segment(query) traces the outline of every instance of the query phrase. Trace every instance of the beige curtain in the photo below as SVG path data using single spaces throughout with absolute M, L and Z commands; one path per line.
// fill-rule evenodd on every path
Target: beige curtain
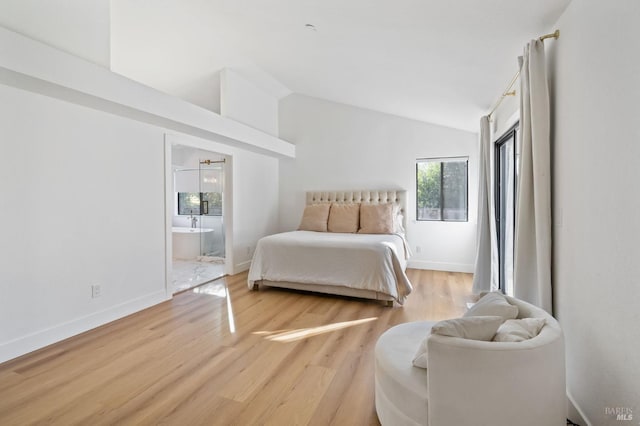
M 549 98 L 543 41 L 533 39 L 525 48 L 521 63 L 520 137 L 519 141 L 521 148 L 519 180 L 517 186 L 516 225 L 514 247 L 514 293 L 516 297 L 536 305 L 552 314 L 551 256 L 550 129 L 550 121 Z
M 490 153 L 491 147 L 489 117 L 483 116 L 480 121 L 479 171 L 479 184 L 477 218 L 477 232 L 476 253 L 473 284 L 473 292 L 477 293 L 494 290 L 496 286 L 492 284 L 492 249 L 495 239 L 492 232 L 491 221 L 491 213 L 492 209 L 490 199 L 490 193 L 491 178 L 489 173 L 490 169 Z

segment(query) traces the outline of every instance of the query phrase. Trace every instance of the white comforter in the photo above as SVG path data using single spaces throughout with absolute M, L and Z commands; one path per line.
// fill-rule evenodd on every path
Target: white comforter
M 404 237 L 397 235 L 328 233 L 305 231 L 294 231 L 274 235 L 263 238 L 258 242 L 249 273 L 248 284 L 251 289 L 255 281 L 263 280 L 339 286 L 376 291 L 391 296 L 402 304 L 412 288 L 405 271 L 409 250 Z

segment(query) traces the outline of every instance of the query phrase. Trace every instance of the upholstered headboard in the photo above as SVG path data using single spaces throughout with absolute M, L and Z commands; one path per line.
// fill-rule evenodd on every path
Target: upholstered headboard
M 391 203 L 398 206 L 403 217 L 403 224 L 406 230 L 406 190 L 384 190 L 368 191 L 362 190 L 360 191 L 310 191 L 306 192 L 306 205 L 328 203 L 359 203 L 368 204 Z

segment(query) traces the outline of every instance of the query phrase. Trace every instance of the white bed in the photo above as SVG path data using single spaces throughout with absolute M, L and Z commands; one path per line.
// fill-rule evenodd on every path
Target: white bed
M 292 231 L 265 237 L 258 242 L 248 277 L 249 289 L 256 289 L 261 285 L 295 289 L 381 300 L 391 303 L 395 300 L 402 305 L 412 289 L 405 272 L 409 251 L 403 234 L 361 234 L 301 231 Z M 307 192 L 307 205 L 322 203 L 392 203 L 398 206 L 398 212 L 404 213 L 405 191 L 352 191 L 348 192 Z

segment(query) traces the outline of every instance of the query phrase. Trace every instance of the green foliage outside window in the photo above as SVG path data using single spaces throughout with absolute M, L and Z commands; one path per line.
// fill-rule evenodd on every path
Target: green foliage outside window
M 416 174 L 417 192 L 416 197 L 417 212 L 416 216 L 417 220 L 455 221 L 468 221 L 468 202 L 467 198 L 468 174 L 468 160 L 446 159 L 435 159 L 433 160 L 418 160 L 416 167 Z
M 178 192 L 178 215 L 197 215 L 218 216 L 222 216 L 222 194 L 218 192 L 189 193 L 185 192 Z

